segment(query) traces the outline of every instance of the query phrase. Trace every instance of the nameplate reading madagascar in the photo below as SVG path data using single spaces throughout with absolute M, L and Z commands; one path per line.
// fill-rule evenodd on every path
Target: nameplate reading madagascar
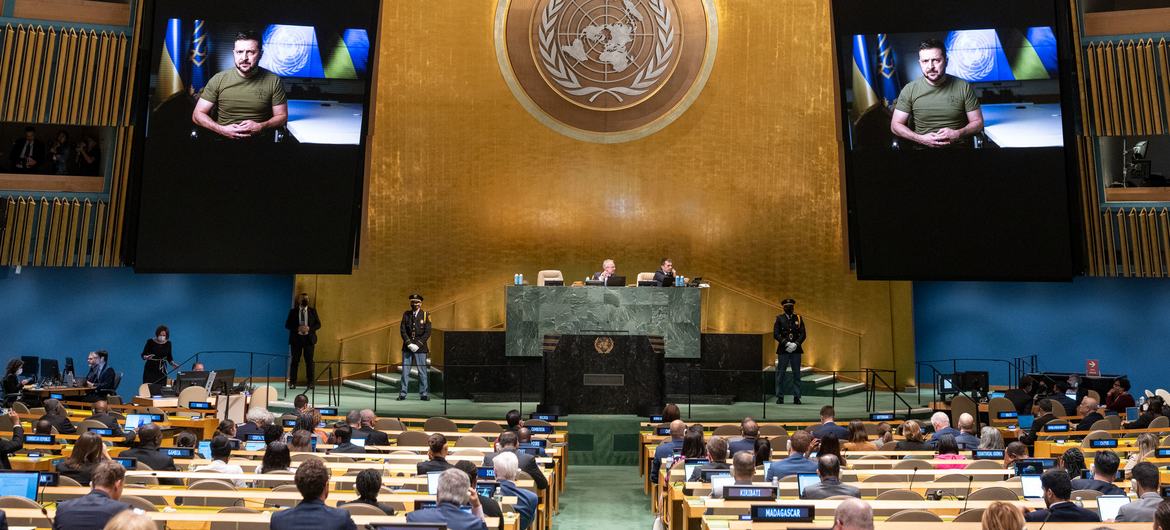
M 769 505 L 753 505 L 751 508 L 751 520 L 755 522 L 812 522 L 815 517 L 815 507 L 810 505 L 799 506 Z

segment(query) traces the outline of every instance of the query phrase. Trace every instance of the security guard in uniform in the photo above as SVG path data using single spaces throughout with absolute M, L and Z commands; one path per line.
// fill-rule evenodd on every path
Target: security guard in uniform
M 784 404 L 784 397 L 782 383 L 785 372 L 790 368 L 792 372 L 794 403 L 801 404 L 801 395 L 799 386 L 801 365 L 802 344 L 806 337 L 806 330 L 801 316 L 794 313 L 795 299 L 788 298 L 780 302 L 785 312 L 777 316 L 774 326 L 773 337 L 778 342 L 777 353 L 778 361 L 775 378 L 776 404 Z
M 400 391 L 397 401 L 405 400 L 410 382 L 410 370 L 412 364 L 418 371 L 420 400 L 429 401 L 428 390 L 429 383 L 427 357 L 429 350 L 427 344 L 431 331 L 431 320 L 428 313 L 421 309 L 423 297 L 416 293 L 409 296 L 411 309 L 404 312 L 400 324 L 400 333 L 403 341 L 402 352 L 402 374 Z

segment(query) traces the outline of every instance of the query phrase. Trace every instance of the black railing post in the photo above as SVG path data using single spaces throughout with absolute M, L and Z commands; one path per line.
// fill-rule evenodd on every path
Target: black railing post
M 692 386 L 691 381 L 693 377 L 694 368 L 693 364 L 688 366 L 687 389 L 687 402 L 688 410 L 687 415 L 688 419 L 692 419 L 692 409 L 691 405 L 692 399 L 691 392 L 692 394 Z
M 831 384 L 832 396 L 831 401 L 832 406 L 835 408 L 835 402 L 837 390 L 838 373 L 835 369 L 833 372 L 833 380 Z
M 523 417 L 524 411 L 524 385 L 525 381 L 523 368 L 520 371 L 520 405 L 519 410 L 521 414 L 521 417 Z
M 443 412 L 444 416 L 448 416 L 448 393 L 447 389 L 448 381 L 446 376 L 448 373 L 449 368 L 446 364 L 443 367 L 444 378 L 443 407 Z
M 764 370 L 761 369 L 759 372 L 759 379 L 761 386 L 761 403 L 762 413 L 761 418 L 766 419 L 767 402 L 766 393 L 766 384 L 764 378 Z

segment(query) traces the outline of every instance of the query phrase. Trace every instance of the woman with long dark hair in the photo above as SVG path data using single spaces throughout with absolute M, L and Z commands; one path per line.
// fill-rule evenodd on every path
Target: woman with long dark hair
M 90 484 L 94 467 L 102 461 L 110 458 L 100 435 L 93 432 L 85 432 L 79 436 L 75 443 L 71 455 L 57 465 L 57 470 L 61 475 L 69 477 L 79 482 L 83 487 Z

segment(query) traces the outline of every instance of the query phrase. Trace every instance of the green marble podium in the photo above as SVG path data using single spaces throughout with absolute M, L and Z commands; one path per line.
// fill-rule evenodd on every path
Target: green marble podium
M 544 335 L 613 334 L 663 336 L 665 341 L 665 358 L 700 358 L 701 296 L 700 289 L 685 287 L 621 287 L 507 286 L 506 291 L 506 355 L 540 357 L 543 352 Z

